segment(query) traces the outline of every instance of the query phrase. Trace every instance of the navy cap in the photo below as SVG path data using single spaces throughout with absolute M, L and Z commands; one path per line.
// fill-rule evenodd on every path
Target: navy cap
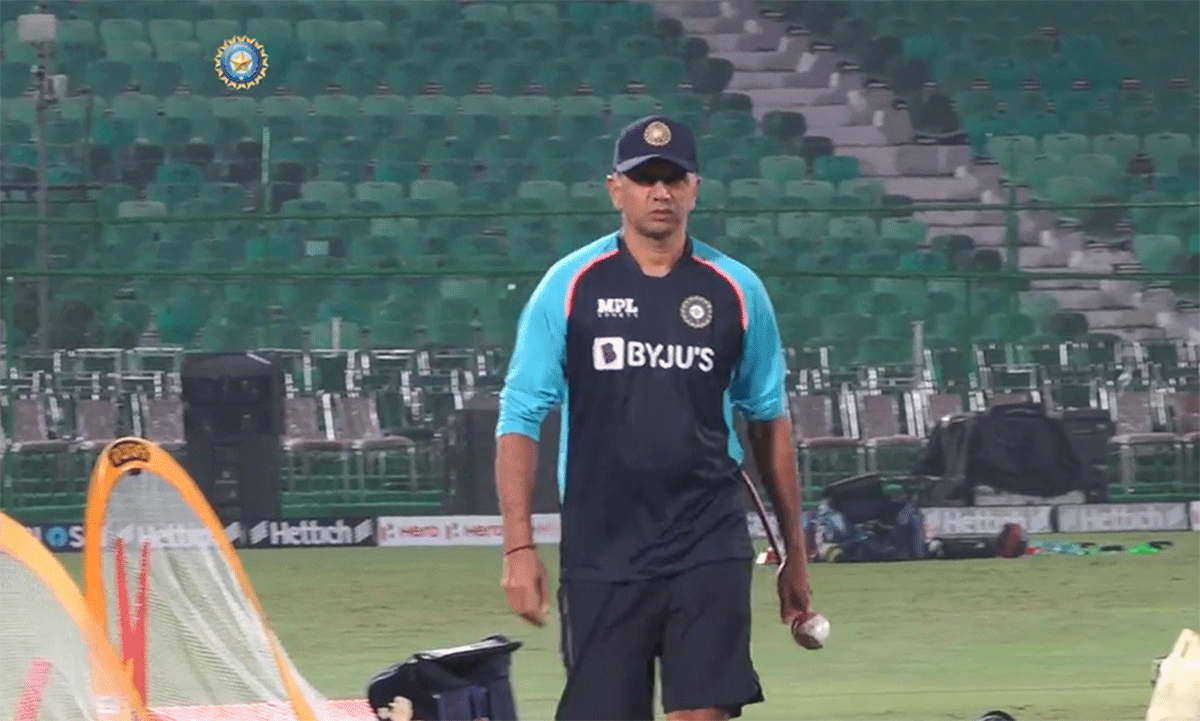
M 660 115 L 654 115 L 638 120 L 627 127 L 622 133 L 616 144 L 613 164 L 615 172 L 624 173 L 651 159 L 661 159 L 672 163 L 694 174 L 698 169 L 694 136 L 687 126 Z

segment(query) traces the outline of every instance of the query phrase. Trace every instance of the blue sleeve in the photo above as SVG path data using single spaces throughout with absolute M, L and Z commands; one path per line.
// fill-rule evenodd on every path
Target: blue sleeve
M 515 342 L 503 388 L 499 398 L 499 413 L 496 436 L 516 432 L 538 441 L 542 423 L 550 409 L 562 400 L 565 387 L 565 347 L 566 343 L 565 284 L 559 281 L 560 274 L 551 270 L 540 282 L 523 309 L 519 320 Z
M 774 310 L 763 284 L 756 275 L 748 274 L 742 285 L 747 315 L 747 327 L 743 335 L 742 356 L 734 371 L 729 390 L 731 402 L 748 420 L 767 421 L 785 415 L 787 409 L 785 385 L 786 365 Z

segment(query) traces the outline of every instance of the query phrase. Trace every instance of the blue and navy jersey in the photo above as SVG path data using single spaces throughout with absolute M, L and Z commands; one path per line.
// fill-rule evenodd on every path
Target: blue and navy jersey
M 710 246 L 691 239 L 682 258 L 664 278 L 645 275 L 614 232 L 561 259 L 547 271 L 523 309 L 500 404 L 497 434 L 518 433 L 536 439 L 549 409 L 562 403 L 558 477 L 562 512 L 561 566 L 563 578 L 621 581 L 672 574 L 705 562 L 752 556 L 739 479 L 743 452 L 732 429 L 732 408 L 751 420 L 771 420 L 786 413 L 784 359 L 774 312 L 762 282 L 753 271 Z

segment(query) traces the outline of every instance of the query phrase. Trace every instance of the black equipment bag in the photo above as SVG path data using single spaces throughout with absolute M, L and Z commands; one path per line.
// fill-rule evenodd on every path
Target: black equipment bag
M 817 542 L 827 560 L 835 560 L 839 562 L 913 560 L 924 558 L 926 553 L 924 516 L 921 511 L 908 501 L 894 498 L 884 490 L 882 477 L 875 472 L 840 480 L 825 486 L 817 513 Z
M 368 682 L 367 701 L 378 718 L 407 721 L 398 708 L 411 706 L 411 718 L 423 721 L 473 721 L 478 718 L 493 721 L 517 721 L 516 707 L 510 680 L 511 654 L 523 644 L 498 634 L 469 645 L 417 653 L 404 661 L 381 672 Z
M 1047 498 L 1086 488 L 1089 477 L 1061 421 L 1048 415 L 1038 403 L 1001 404 L 986 411 L 959 415 L 935 427 L 925 449 L 913 468 L 913 475 L 938 478 L 922 501 L 925 506 L 940 506 L 959 500 L 965 505 L 974 505 L 974 486 L 983 485 L 1006 493 Z
M 932 555 L 939 559 L 1017 558 L 1024 555 L 1028 544 L 1028 538 L 1023 528 L 1017 523 L 1006 523 L 996 535 L 979 534 L 942 536 L 935 538 L 931 550 Z

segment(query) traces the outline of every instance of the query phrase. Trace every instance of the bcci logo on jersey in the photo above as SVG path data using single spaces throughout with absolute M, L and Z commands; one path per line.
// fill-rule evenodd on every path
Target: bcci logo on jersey
M 714 350 L 708 347 L 686 346 L 675 344 L 659 344 L 630 340 L 619 337 L 599 337 L 594 339 L 593 348 L 593 361 L 595 370 L 608 371 L 618 371 L 628 368 L 648 367 L 658 369 L 674 369 L 687 370 L 694 367 L 701 372 L 710 372 L 713 368 Z

